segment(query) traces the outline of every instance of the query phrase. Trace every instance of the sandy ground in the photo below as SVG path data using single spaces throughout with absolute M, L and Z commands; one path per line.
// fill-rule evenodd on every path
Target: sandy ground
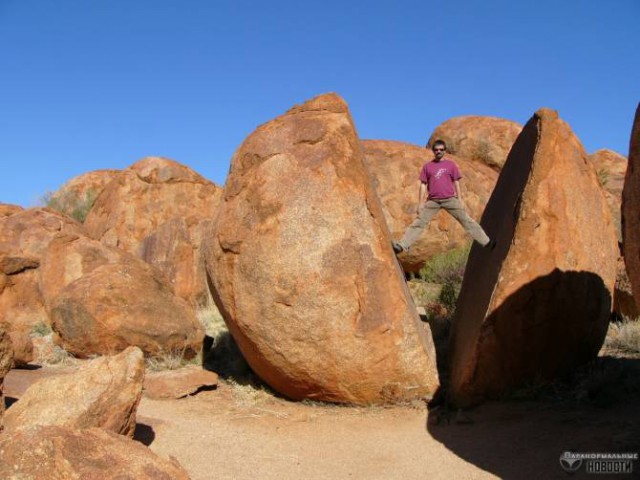
M 221 382 L 217 389 L 178 400 L 151 400 L 143 397 L 138 410 L 136 438 L 161 455 L 175 456 L 195 480 L 216 479 L 335 479 L 516 478 L 570 478 L 559 466 L 559 457 L 565 450 L 584 451 L 640 451 L 640 396 L 605 396 L 605 401 L 574 404 L 564 402 L 492 402 L 468 411 L 462 416 L 438 417 L 422 404 L 388 408 L 357 408 L 295 403 L 258 391 Z M 17 400 L 27 387 L 39 378 L 64 371 L 59 369 L 44 368 L 36 370 L 14 370 L 5 378 L 5 393 L 9 404 Z M 581 471 L 572 478 L 593 478 Z

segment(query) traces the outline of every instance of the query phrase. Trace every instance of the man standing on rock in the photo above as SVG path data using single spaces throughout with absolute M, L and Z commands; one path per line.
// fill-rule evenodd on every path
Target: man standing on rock
M 461 176 L 457 164 L 449 159 L 445 158 L 446 146 L 445 142 L 437 139 L 433 144 L 432 148 L 434 155 L 434 159 L 424 164 L 420 173 L 419 199 L 417 209 L 417 217 L 407 229 L 403 237 L 399 242 L 393 240 L 393 248 L 396 253 L 406 252 L 419 237 L 425 227 L 440 209 L 444 209 L 455 218 L 474 239 L 484 247 L 494 249 L 496 240 L 490 240 L 480 225 L 467 215 L 464 209 L 459 182 Z

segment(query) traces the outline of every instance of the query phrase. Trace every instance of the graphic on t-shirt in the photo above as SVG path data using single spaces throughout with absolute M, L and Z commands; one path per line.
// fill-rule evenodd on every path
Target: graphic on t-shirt
M 442 175 L 446 174 L 447 173 L 447 169 L 445 168 L 440 168 L 435 174 L 435 179 L 440 179 Z

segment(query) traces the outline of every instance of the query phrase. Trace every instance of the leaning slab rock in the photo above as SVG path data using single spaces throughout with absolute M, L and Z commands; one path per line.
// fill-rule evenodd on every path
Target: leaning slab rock
M 207 250 L 207 265 L 216 300 L 234 338 L 254 371 L 276 390 L 291 398 L 360 404 L 381 403 L 432 395 L 438 384 L 434 346 L 429 332 L 424 332 L 393 253 L 379 200 L 375 195 L 363 161 L 363 155 L 347 105 L 338 95 L 328 94 L 313 99 L 262 126 L 247 138 L 234 156 Z
M 626 267 L 636 304 L 640 306 L 640 103 L 636 111 L 635 119 L 631 134 L 628 167 L 626 173 L 622 198 L 622 213 L 624 256 Z
M 465 406 L 500 395 L 511 388 L 536 380 L 548 380 L 596 357 L 606 333 L 616 273 L 617 245 L 615 229 L 595 172 L 580 143 L 567 124 L 552 110 L 540 109 L 526 125 L 511 151 L 482 219 L 482 223 L 490 236 L 497 239 L 497 247 L 492 252 L 474 246 L 469 259 L 455 315 L 450 346 L 450 396 L 455 405 Z
M 141 398 L 145 366 L 142 351 L 136 347 L 129 347 L 120 354 L 110 357 L 102 357 L 91 361 L 76 372 L 44 379 L 31 386 L 18 401 L 7 410 L 5 417 L 5 426 L 8 431 L 38 425 L 59 425 L 78 429 L 98 427 L 133 437 L 136 423 L 136 411 Z

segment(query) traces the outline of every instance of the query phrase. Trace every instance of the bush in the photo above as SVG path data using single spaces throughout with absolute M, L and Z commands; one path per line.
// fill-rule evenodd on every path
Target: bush
M 93 190 L 88 190 L 82 198 L 75 192 L 48 192 L 43 196 L 41 200 L 44 205 L 72 218 L 83 224 L 96 199 L 97 193 Z
M 420 275 L 423 280 L 428 282 L 441 284 L 443 287 L 438 300 L 451 312 L 455 309 L 455 305 L 459 294 L 471 245 L 467 244 L 465 246 L 436 255 L 426 262 L 424 267 L 420 271 Z

